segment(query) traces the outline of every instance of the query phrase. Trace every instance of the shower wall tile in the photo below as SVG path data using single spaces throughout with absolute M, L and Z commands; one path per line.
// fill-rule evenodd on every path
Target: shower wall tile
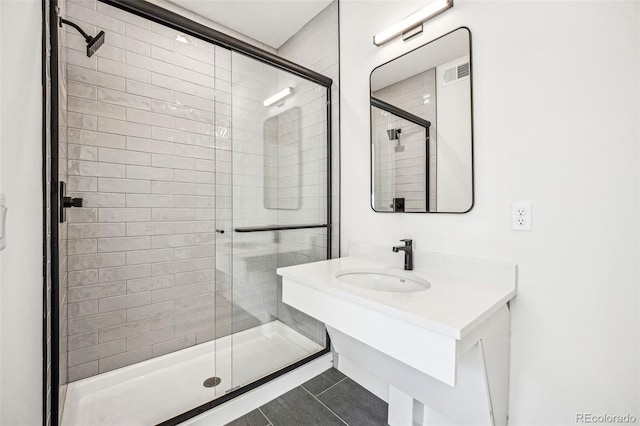
M 74 192 L 69 194 L 71 197 L 80 197 L 84 199 L 84 206 L 89 207 L 125 207 L 125 194 L 114 194 L 95 192 Z M 106 236 L 119 236 L 119 229 L 116 225 L 113 227 L 105 227 L 104 232 L 111 232 L 112 229 L 118 229 L 118 231 L 113 235 L 103 235 Z M 118 224 L 118 226 L 122 226 L 122 224 Z M 124 228 L 122 228 L 122 229 L 124 233 Z
M 124 50 L 142 54 L 146 55 L 150 55 L 150 45 L 146 43 L 133 39 L 133 38 L 113 33 L 110 33 L 108 39 L 108 43 L 105 43 L 106 46 L 113 46 Z M 97 55 L 100 55 L 100 49 L 97 53 Z
M 104 58 L 98 58 L 98 71 L 102 72 L 102 73 L 114 75 L 123 78 L 130 79 L 146 83 L 151 83 L 151 71 L 141 69 L 130 65 L 124 64 Z
M 301 164 L 301 205 L 299 210 L 283 210 L 279 218 L 280 223 L 296 223 L 301 217 L 312 218 L 319 223 L 324 223 L 327 216 L 327 198 L 326 183 L 327 163 L 325 98 L 318 99 L 318 93 L 309 85 L 298 85 L 294 94 L 298 105 L 301 109 L 301 157 L 282 155 L 277 158 L 286 165 Z M 333 2 L 277 50 L 278 55 L 332 78 L 331 116 L 334 123 L 338 123 L 339 107 L 338 27 L 338 2 Z M 327 258 L 327 235 L 324 229 L 279 231 L 279 240 L 290 249 L 279 252 L 277 261 L 279 267 L 311 262 Z M 324 344 L 325 334 L 323 325 L 314 319 L 292 308 L 281 302 L 281 282 L 277 281 L 278 318 L 282 321 L 320 344 Z M 339 211 L 339 139 L 338 126 L 334 126 L 332 135 L 332 236 L 332 256 L 338 256 Z M 296 193 L 287 187 L 295 187 L 296 177 L 286 172 L 296 170 L 288 166 L 280 176 L 278 196 L 284 201 Z M 288 127 L 286 122 L 284 132 L 278 137 L 286 137 Z
M 163 36 L 159 34 L 149 31 L 138 26 L 133 24 L 126 24 L 126 29 L 125 33 L 127 37 L 136 40 L 142 41 L 146 43 L 167 49 L 172 50 L 174 49 L 174 40 L 168 37 Z
M 167 276 L 162 276 L 146 278 L 136 279 L 127 280 L 127 293 L 134 293 L 155 290 L 172 287 L 175 281 L 174 275 L 165 275 Z
M 103 373 L 149 359 L 153 357 L 152 347 L 144 347 L 137 350 L 129 350 L 123 353 L 111 356 L 104 357 L 99 360 L 99 373 Z
M 151 304 L 151 292 L 143 293 L 130 294 L 118 296 L 102 298 L 99 301 L 99 312 L 102 313 L 111 312 Z
M 74 319 L 70 319 L 68 322 L 68 326 L 69 338 L 71 339 L 73 335 L 86 332 L 95 331 L 115 325 L 124 323 L 126 320 L 126 313 L 123 311 L 114 313 L 100 314 L 84 318 Z
M 124 107 L 107 103 L 81 98 L 69 96 L 68 99 L 68 111 L 88 114 L 100 117 L 105 117 L 119 119 L 124 119 L 126 110 Z
M 97 0 L 68 0 L 65 4 L 69 2 L 74 3 L 91 10 L 96 10 L 96 6 Z
M 71 367 L 68 368 L 68 378 L 69 382 L 80 380 L 98 374 L 98 361 L 92 361 L 87 363 Z
M 152 73 L 152 84 L 155 86 L 168 89 L 190 94 L 195 94 L 195 84 L 187 82 L 179 79 L 156 73 Z
M 152 325 L 150 320 L 141 320 L 143 321 L 132 322 L 102 329 L 98 333 L 100 343 L 118 340 L 150 331 Z
M 128 350 L 135 350 L 139 348 L 146 348 L 151 349 L 152 345 L 161 342 L 173 339 L 174 337 L 174 327 L 166 327 L 168 328 L 163 328 L 144 333 L 138 333 L 134 336 L 128 337 L 126 341 Z
M 151 209 L 147 208 L 99 208 L 99 219 L 101 223 L 116 222 L 143 222 L 151 220 Z
M 173 301 L 169 302 L 155 303 L 151 305 L 143 306 L 136 308 L 127 309 L 127 322 L 139 321 L 145 319 L 156 319 L 162 317 L 163 315 L 174 311 L 173 306 Z
M 81 271 L 72 272 L 68 273 L 68 283 L 69 287 L 84 285 L 90 285 L 99 283 L 98 276 L 98 269 Z
M 93 208 L 87 208 L 89 207 L 81 209 L 83 210 L 77 209 L 71 210 L 66 213 L 68 222 L 73 223 L 90 223 L 97 222 L 97 209 Z
M 132 166 L 128 165 L 126 168 L 126 177 L 130 179 L 144 179 L 148 180 L 165 181 L 170 181 L 174 180 L 175 175 L 175 171 L 173 169 L 138 166 Z
M 159 127 L 152 127 L 152 135 L 154 139 L 164 140 L 177 143 L 186 144 L 195 144 L 196 135 L 189 133 L 176 130 Z
M 68 359 L 69 367 L 71 367 L 82 364 L 112 355 L 124 352 L 125 350 L 126 341 L 122 339 L 77 350 L 69 351 Z
M 128 266 L 113 268 L 103 268 L 98 271 L 99 282 L 103 283 L 147 277 L 151 276 L 151 265 L 140 265 Z
M 98 313 L 98 300 L 92 300 L 88 301 L 72 303 L 68 303 L 68 309 L 67 314 L 68 318 L 77 318 L 81 317 L 90 316 Z
M 126 203 L 127 207 L 172 207 L 175 205 L 174 196 L 168 195 L 153 195 L 131 194 L 126 194 Z
M 76 380 L 158 356 L 275 319 L 279 310 L 277 279 L 273 271 L 281 260 L 276 256 L 245 257 L 232 266 L 231 229 L 232 208 L 236 208 L 233 226 L 252 226 L 294 220 L 300 217 L 263 208 L 263 121 L 276 110 L 264 109 L 263 100 L 281 89 L 276 69 L 181 34 L 186 42 L 176 41 L 177 32 L 101 3 L 74 1 L 68 16 L 94 30 L 97 25 L 108 33 L 103 47 L 88 61 L 83 61 L 83 39 L 69 32 L 71 59 L 67 64 L 69 91 L 69 166 L 71 195 L 85 198 L 86 212 L 74 215 L 69 224 L 69 349 L 69 380 Z M 302 106 L 304 167 L 302 216 L 310 213 L 320 220 L 326 209 L 323 174 L 326 170 L 326 151 L 322 147 L 324 97 L 305 85 L 296 88 L 296 101 Z M 323 243 L 320 230 L 312 236 L 283 235 L 283 240 L 299 245 L 288 261 L 304 261 L 320 256 Z M 274 234 L 258 235 L 257 241 L 272 242 Z M 228 230 L 224 235 L 214 233 L 217 228 Z M 231 179 L 232 166 L 237 174 Z
M 119 135 L 102 133 L 94 131 L 80 129 L 70 128 L 68 130 L 68 142 L 72 144 L 76 144 L 112 148 L 124 148 L 126 143 L 125 137 Z
M 151 192 L 151 182 L 144 180 L 116 179 L 101 178 L 98 181 L 98 191 L 103 193 L 108 192 L 123 193 L 128 194 L 132 193 L 136 194 L 141 193 L 147 193 Z M 126 201 L 126 196 L 122 196 L 122 200 Z M 104 208 L 108 206 L 100 206 Z
M 67 251 L 68 255 L 93 253 L 97 252 L 97 239 L 79 239 L 67 242 Z
M 71 271 L 93 269 L 103 267 L 117 266 L 125 264 L 125 253 L 105 253 L 103 254 L 75 255 L 68 257 L 68 270 Z
M 115 19 L 103 13 L 98 13 L 91 9 L 84 7 L 70 1 L 67 5 L 67 12 L 69 16 L 86 23 L 98 26 L 106 31 L 110 31 L 119 34 L 123 34 L 125 30 L 125 26 L 123 21 L 119 19 Z
M 90 162 L 75 160 L 69 160 L 69 175 L 104 177 L 125 177 L 125 166 L 107 163 Z
M 163 355 L 183 349 L 192 346 L 196 344 L 195 335 L 188 335 L 164 342 L 159 343 L 153 345 L 153 355 L 154 357 Z
M 151 58 L 151 57 L 131 52 L 126 52 L 126 63 L 141 69 L 145 69 L 169 76 L 174 76 L 174 66 L 167 62 Z M 180 61 L 178 54 L 175 61 Z M 152 56 L 154 52 L 154 47 L 152 47 Z
M 171 155 L 159 154 L 152 154 L 152 165 L 155 167 L 172 167 L 176 169 L 184 169 L 191 170 L 196 167 L 196 159 L 190 158 L 180 157 Z
M 174 234 L 175 224 L 170 222 L 166 223 L 158 223 L 145 222 L 141 223 L 126 223 L 126 235 L 129 236 L 155 235 Z
M 99 87 L 97 90 L 97 101 L 129 107 L 141 109 L 150 110 L 151 106 L 151 100 L 148 98 L 130 94 L 119 91 Z
M 126 137 L 126 146 L 128 150 L 133 151 L 140 151 L 153 153 L 168 154 L 172 154 L 174 151 L 172 142 L 163 142 L 157 139 L 146 139 L 142 138 Z M 152 130 L 152 138 L 153 136 L 153 128 Z M 153 165 L 153 158 L 152 163 Z
M 79 333 L 69 337 L 68 342 L 68 350 L 74 350 L 88 347 L 97 345 L 99 341 L 98 338 L 98 332 L 89 332 L 87 333 Z
M 98 118 L 98 130 L 101 132 L 108 132 L 125 136 L 130 136 L 134 137 L 147 138 L 151 137 L 151 130 L 150 126 L 143 124 L 138 124 L 133 122 L 120 120 L 116 120 L 104 118 Z
M 83 83 L 100 87 L 110 88 L 116 90 L 124 90 L 125 84 L 125 79 L 105 73 L 94 71 L 71 65 L 68 65 L 67 70 L 67 75 L 70 82 L 73 81 L 79 83 Z M 111 42 L 113 38 L 110 33 L 109 41 Z M 97 91 L 95 87 L 92 89 Z
M 131 94 L 143 96 L 152 99 L 156 99 L 170 102 L 174 101 L 175 96 L 173 91 L 160 88 L 154 85 L 137 82 L 129 79 L 126 83 L 126 92 Z
M 173 119 L 166 115 L 150 112 L 128 108 L 126 112 L 128 122 L 138 123 L 163 127 L 173 127 Z M 145 137 L 149 137 L 149 135 Z
M 97 117 L 93 116 L 90 116 L 78 113 L 68 113 L 68 126 L 74 128 L 90 130 L 97 130 Z
M 126 259 L 128 265 L 141 264 L 147 264 L 157 262 L 162 262 L 169 261 L 174 259 L 174 249 L 149 249 L 145 250 L 133 251 L 128 251 Z
M 126 292 L 126 283 L 122 282 L 115 282 L 115 283 L 92 285 L 86 285 L 69 288 L 68 298 L 69 302 L 74 302 L 98 299 L 111 296 L 123 294 Z

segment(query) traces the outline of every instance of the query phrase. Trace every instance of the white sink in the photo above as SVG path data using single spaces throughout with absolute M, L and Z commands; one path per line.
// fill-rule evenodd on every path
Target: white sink
M 431 286 L 429 282 L 413 274 L 381 269 L 346 269 L 337 271 L 335 275 L 338 280 L 353 286 L 365 289 L 384 292 L 403 293 L 411 293 L 428 290 Z
M 510 311 L 507 303 L 516 295 L 516 265 L 414 250 L 416 271 L 402 271 L 402 256 L 393 253 L 388 247 L 352 242 L 349 248 L 351 256 L 281 268 L 276 271 L 282 276 L 282 297 L 284 303 L 325 323 L 336 358 L 337 368 L 349 376 L 360 379 L 370 391 L 389 402 L 388 424 L 395 426 L 435 424 L 458 425 L 507 426 L 509 382 Z

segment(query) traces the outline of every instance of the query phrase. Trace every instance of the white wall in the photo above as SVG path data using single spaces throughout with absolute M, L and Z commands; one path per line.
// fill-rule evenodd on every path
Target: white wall
M 511 425 L 574 424 L 576 412 L 638 414 L 640 399 L 638 373 L 639 242 L 638 61 L 638 2 L 512 2 L 456 1 L 454 8 L 425 25 L 425 33 L 407 43 L 397 40 L 376 48 L 370 37 L 421 7 L 427 2 L 341 1 L 341 80 L 350 82 L 341 90 L 342 126 L 342 169 L 349 178 L 342 180 L 342 246 L 346 253 L 351 242 L 360 240 L 391 245 L 404 236 L 413 238 L 418 249 L 515 262 L 518 266 L 518 295 L 512 306 L 512 350 L 510 418 Z M 375 214 L 369 206 L 369 122 L 368 75 L 375 66 L 464 24 L 472 31 L 474 104 L 475 206 L 469 214 Z M 510 231 L 510 202 L 528 200 L 533 202 L 533 232 Z
M 0 253 L 1 274 L 0 279 L 0 425 L 41 425 L 42 407 L 42 270 L 42 167 L 41 156 L 42 132 L 41 106 L 42 98 L 41 75 L 41 2 L 34 0 L 9 1 L 1 0 L 0 5 L 0 50 L 2 58 L 0 80 L 0 149 L 2 153 L 0 160 L 0 191 L 6 194 L 9 210 L 7 220 L 7 248 Z

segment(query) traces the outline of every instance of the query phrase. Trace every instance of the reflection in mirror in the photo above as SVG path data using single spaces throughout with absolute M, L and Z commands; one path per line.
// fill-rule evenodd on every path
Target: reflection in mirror
M 371 75 L 371 156 L 372 208 L 378 212 L 467 212 L 473 204 L 471 75 L 470 52 L 470 31 L 465 28 L 461 28 L 374 69 Z
M 300 107 L 293 107 L 275 116 L 268 118 L 264 124 L 264 205 L 266 209 L 299 210 L 301 205 L 300 194 L 302 172 L 301 167 L 302 162 L 300 146 L 301 136 L 301 118 Z

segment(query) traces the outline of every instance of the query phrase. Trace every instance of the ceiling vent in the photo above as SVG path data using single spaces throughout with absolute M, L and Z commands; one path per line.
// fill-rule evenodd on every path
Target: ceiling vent
M 461 64 L 451 67 L 445 69 L 443 73 L 443 85 L 445 86 L 456 82 L 460 80 L 468 78 L 470 74 L 470 66 L 469 61 Z

